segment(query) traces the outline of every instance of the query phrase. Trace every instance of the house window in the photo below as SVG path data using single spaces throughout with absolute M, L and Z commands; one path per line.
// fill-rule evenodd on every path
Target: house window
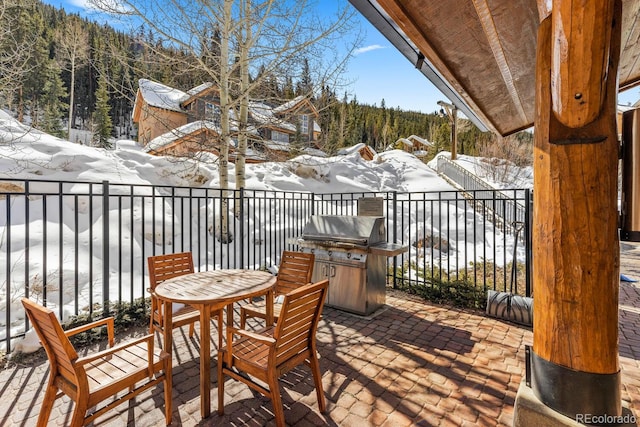
M 272 130 L 271 134 L 271 138 L 273 141 L 287 143 L 289 142 L 289 135 L 285 133 L 274 130 Z
M 220 115 L 221 115 L 219 106 L 212 103 L 207 102 L 205 105 L 205 119 L 213 121 L 215 124 L 219 125 L 220 123 Z
M 309 117 L 306 115 L 302 115 L 301 118 L 301 133 L 304 135 L 308 135 L 309 133 Z

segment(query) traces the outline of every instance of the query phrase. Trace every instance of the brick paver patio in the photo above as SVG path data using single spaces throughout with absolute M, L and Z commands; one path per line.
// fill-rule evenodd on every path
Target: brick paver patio
M 407 294 L 390 290 L 387 295 L 387 306 L 367 319 L 326 307 L 318 333 L 318 344 L 328 411 L 324 414 L 319 413 L 310 372 L 304 367 L 297 368 L 285 376 L 281 382 L 287 424 L 299 426 L 508 426 L 512 425 L 515 396 L 524 374 L 524 345 L 532 343 L 532 332 L 526 328 L 487 317 L 481 313 L 434 305 Z M 200 420 L 198 338 L 189 339 L 186 328 L 174 331 L 173 426 L 261 426 L 274 424 L 271 403 L 242 384 L 227 379 L 224 417 L 217 416 L 216 373 L 215 364 L 211 367 L 212 415 L 206 420 Z M 0 426 L 35 426 L 48 374 L 48 363 L 41 357 L 32 360 L 25 366 L 11 364 L 0 373 Z M 640 413 L 640 283 L 620 282 L 620 357 L 623 385 L 622 398 L 637 417 Z M 107 426 L 163 426 L 162 389 L 158 387 L 136 399 L 133 405 L 124 404 L 99 419 L 99 424 Z M 622 243 L 622 273 L 640 279 L 640 246 Z M 62 426 L 69 422 L 72 405 L 66 397 L 56 401 L 49 425 Z M 215 332 L 211 338 L 214 355 L 217 339 Z

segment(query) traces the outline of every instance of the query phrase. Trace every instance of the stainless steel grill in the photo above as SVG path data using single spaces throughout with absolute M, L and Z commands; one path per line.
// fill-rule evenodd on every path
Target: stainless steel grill
M 311 252 L 315 254 L 313 281 L 329 279 L 329 288 L 326 305 L 358 314 L 369 315 L 385 304 L 386 266 L 387 257 L 397 255 L 407 250 L 406 246 L 386 242 L 386 234 L 384 217 L 363 216 L 312 216 L 309 222 L 305 225 L 302 235 L 296 242 L 302 252 Z

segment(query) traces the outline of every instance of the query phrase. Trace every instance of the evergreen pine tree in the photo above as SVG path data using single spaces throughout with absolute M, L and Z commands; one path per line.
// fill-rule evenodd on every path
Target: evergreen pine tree
M 61 137 L 65 136 L 61 120 L 68 105 L 61 100 L 68 95 L 63 83 L 61 76 L 61 70 L 54 60 L 50 60 L 46 72 L 46 81 L 42 90 L 43 119 L 40 123 L 39 128 L 46 132 L 55 136 Z
M 93 141 L 94 145 L 104 148 L 111 148 L 111 144 L 109 140 L 111 137 L 113 128 L 112 121 L 110 114 L 109 97 L 106 78 L 103 72 L 103 74 L 99 80 L 97 89 L 95 94 L 96 98 L 95 110 L 92 117 L 94 129 L 93 136 Z

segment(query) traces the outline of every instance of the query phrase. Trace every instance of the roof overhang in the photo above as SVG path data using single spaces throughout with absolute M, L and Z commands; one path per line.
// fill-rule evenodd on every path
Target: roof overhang
M 488 130 L 483 121 L 467 104 L 463 99 L 442 76 L 432 64 L 428 61 L 409 37 L 395 23 L 376 1 L 362 0 L 349 0 L 352 5 L 398 49 L 438 90 L 446 97 L 468 118 L 482 131 Z
M 535 68 L 538 26 L 541 21 L 549 15 L 551 0 L 477 0 L 471 1 L 449 0 L 428 1 L 420 0 L 348 0 L 467 117 L 482 130 L 490 130 L 501 135 L 508 135 L 533 126 L 535 102 Z M 640 0 L 623 0 L 622 42 L 619 69 L 619 88 L 624 89 L 634 86 L 640 81 Z

